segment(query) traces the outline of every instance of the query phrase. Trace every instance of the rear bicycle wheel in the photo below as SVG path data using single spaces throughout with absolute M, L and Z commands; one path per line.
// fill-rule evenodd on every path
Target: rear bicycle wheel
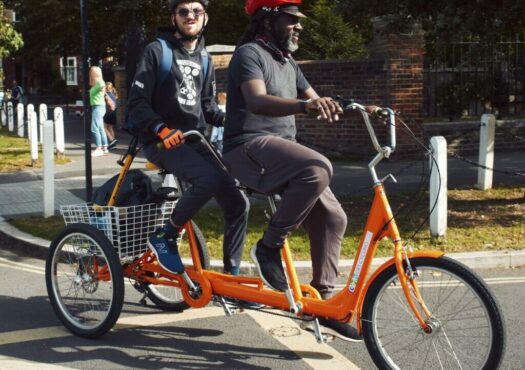
M 437 259 L 427 258 L 415 258 L 410 260 L 413 268 L 417 273 L 416 281 L 422 297 L 432 316 L 428 322 L 432 328 L 432 333 L 424 333 L 408 305 L 398 278 L 395 266 L 389 267 L 378 276 L 371 285 L 367 293 L 363 304 L 362 321 L 366 346 L 375 364 L 381 369 L 497 369 L 501 362 L 505 346 L 505 329 L 500 308 L 494 297 L 482 279 L 464 265 L 446 257 Z
M 182 311 L 190 307 L 185 301 L 181 291 L 179 288 L 170 286 L 149 284 L 143 284 L 142 288 L 144 288 L 147 297 L 158 307 L 164 310 L 171 311 Z M 209 252 L 207 246 L 206 241 L 201 231 L 195 222 L 192 221 L 192 225 L 195 235 L 199 254 L 202 266 L 205 269 L 209 268 L 210 264 Z M 187 233 L 183 232 L 178 241 L 179 251 L 181 255 L 189 255 L 189 245 Z
M 89 338 L 95 338 L 104 334 L 112 328 L 117 320 L 122 310 L 124 294 L 124 284 L 122 268 L 118 257 L 109 241 L 101 231 L 87 224 L 71 224 L 59 233 L 52 241 L 46 263 L 45 277 L 48 295 L 53 308 L 59 319 L 71 332 L 79 336 Z

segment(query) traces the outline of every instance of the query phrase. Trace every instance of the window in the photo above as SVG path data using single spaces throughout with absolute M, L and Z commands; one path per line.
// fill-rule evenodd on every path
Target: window
M 67 57 L 67 62 L 64 66 L 64 58 L 60 58 L 60 70 L 62 78 L 66 81 L 67 86 L 74 86 L 78 85 L 77 72 L 77 57 Z

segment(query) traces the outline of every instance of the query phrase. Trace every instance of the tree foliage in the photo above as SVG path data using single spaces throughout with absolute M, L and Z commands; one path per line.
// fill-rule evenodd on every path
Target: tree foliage
M 402 33 L 413 20 L 421 23 L 425 32 L 428 52 L 432 50 L 438 44 L 445 44 L 461 40 L 474 40 L 486 45 L 491 45 L 502 39 L 509 39 L 525 32 L 525 1 L 519 0 L 393 0 L 386 3 L 382 0 L 339 0 L 337 5 L 347 20 L 359 26 L 367 36 L 371 37 L 370 26 L 372 17 L 389 16 L 391 29 Z
M 8 56 L 16 51 L 22 47 L 24 43 L 22 37 L 20 33 L 16 31 L 11 23 L 7 18 L 5 14 L 5 10 L 3 2 L 0 2 L 0 58 L 4 58 Z
M 167 0 L 85 0 L 88 8 L 89 45 L 90 57 L 93 62 L 110 54 L 117 63 L 122 63 L 126 52 L 126 35 L 138 31 L 145 42 L 154 39 L 156 27 L 169 24 L 170 18 L 167 7 Z M 42 55 L 65 55 L 81 54 L 80 11 L 80 0 L 5 0 L 14 9 L 21 20 L 20 29 L 27 42 L 22 52 L 25 57 L 37 58 Z M 344 58 L 363 54 L 363 41 L 336 10 L 329 0 L 304 0 L 303 5 L 304 12 L 310 17 L 305 22 L 305 30 L 303 34 L 304 47 L 299 56 L 306 59 L 333 58 Z M 244 0 L 212 0 L 208 9 L 209 21 L 205 32 L 207 44 L 226 44 L 235 45 L 247 26 L 249 20 L 244 11 Z
M 311 5 L 304 8 L 309 17 L 303 21 L 305 28 L 302 38 L 301 47 L 297 55 L 306 59 L 349 59 L 359 57 L 363 57 L 367 55 L 367 50 L 364 45 L 364 40 L 361 34 L 338 13 L 334 2 L 327 0 L 314 0 Z

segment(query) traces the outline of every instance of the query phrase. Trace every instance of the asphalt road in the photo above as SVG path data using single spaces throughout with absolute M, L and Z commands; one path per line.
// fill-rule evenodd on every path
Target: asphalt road
M 356 369 L 375 369 L 363 344 L 350 344 L 337 340 L 329 344 L 318 345 L 312 335 L 299 329 L 298 324 L 291 319 L 248 311 L 227 318 L 220 308 L 210 306 L 205 308 L 188 310 L 183 313 L 165 313 L 155 308 L 151 303 L 145 307 L 138 303 L 142 296 L 126 283 L 125 303 L 121 316 L 114 329 L 97 340 L 89 340 L 73 336 L 60 324 L 49 303 L 44 280 L 44 261 L 12 252 L 13 242 L 3 237 L 0 241 L 0 348 L 0 368 L 85 369 L 121 369 L 125 368 L 158 369 L 166 368 L 189 369 Z M 524 348 L 525 342 L 523 310 L 525 303 L 525 269 L 520 269 L 478 270 L 487 281 L 501 303 L 506 321 L 508 337 L 503 369 L 522 369 L 525 358 Z

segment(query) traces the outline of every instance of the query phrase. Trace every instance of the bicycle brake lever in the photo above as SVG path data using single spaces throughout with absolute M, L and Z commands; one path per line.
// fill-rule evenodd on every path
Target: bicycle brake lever
M 397 183 L 397 181 L 393 174 L 389 174 L 387 175 L 381 179 L 381 183 L 383 183 L 390 178 L 391 178 L 394 183 Z

